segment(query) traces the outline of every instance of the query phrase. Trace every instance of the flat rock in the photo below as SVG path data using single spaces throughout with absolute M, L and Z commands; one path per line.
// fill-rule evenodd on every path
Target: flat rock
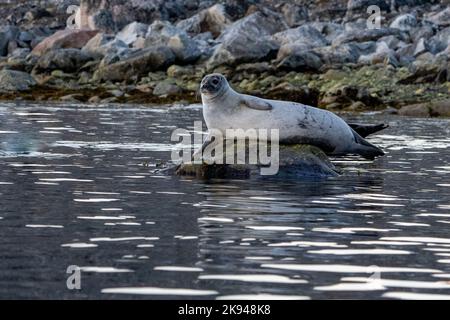
M 49 51 L 53 49 L 68 48 L 81 48 L 93 37 L 100 31 L 96 30 L 88 30 L 82 29 L 78 30 L 74 29 L 66 29 L 64 30 L 58 31 L 54 34 L 46 38 L 34 47 L 32 51 L 32 55 L 40 56 Z

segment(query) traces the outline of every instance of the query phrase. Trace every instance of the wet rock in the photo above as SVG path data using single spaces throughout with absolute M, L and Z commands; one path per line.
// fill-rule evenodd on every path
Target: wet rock
M 82 101 L 84 97 L 82 94 L 70 94 L 68 95 L 62 96 L 58 99 L 61 101 L 71 103 L 77 103 Z
M 422 103 L 404 106 L 399 111 L 400 115 L 408 116 L 421 117 L 446 117 L 450 116 L 450 99 L 439 101 L 432 102 Z
M 179 21 L 176 26 L 191 35 L 195 35 L 207 32 L 211 32 L 211 34 L 215 37 L 219 36 L 223 31 L 226 27 L 232 23 L 231 18 L 226 12 L 225 7 L 221 4 L 217 4 L 207 9 L 203 10 L 189 18 L 184 20 Z
M 161 46 L 159 47 L 154 47 L 138 51 L 132 54 L 127 58 L 118 62 L 113 63 L 109 65 L 100 67 L 94 74 L 94 80 L 99 81 L 121 81 L 125 80 L 128 81 L 133 80 L 134 82 L 149 72 L 164 69 L 175 62 L 175 56 L 172 51 L 172 50 L 166 47 Z
M 322 150 L 314 146 L 308 145 L 281 145 L 279 149 L 279 171 L 275 175 L 279 177 L 302 178 L 323 178 L 337 176 L 338 174 L 337 170 Z M 260 175 L 261 164 L 216 164 L 214 159 L 205 158 L 202 164 L 186 163 L 181 164 L 175 168 L 174 173 L 181 176 L 193 176 L 200 179 L 212 179 L 217 178 L 226 179 L 255 177 Z M 248 155 L 248 146 L 246 152 Z
M 21 91 L 28 91 L 37 84 L 34 78 L 29 74 L 24 72 L 4 69 L 0 71 L 0 91 L 14 92 Z
M 142 23 L 136 22 L 132 22 L 123 28 L 116 36 L 117 39 L 123 42 L 127 45 L 129 46 L 133 44 L 138 38 L 145 38 L 149 28 L 149 25 Z
M 78 49 L 55 49 L 47 52 L 40 57 L 34 69 L 35 73 L 51 72 L 53 70 L 60 70 L 71 73 L 76 71 L 80 69 L 84 64 L 93 59 L 92 55 Z
M 63 48 L 82 48 L 91 38 L 95 36 L 98 32 L 97 30 L 82 30 L 66 29 L 57 32 L 51 36 L 46 38 L 35 47 L 32 51 L 32 55 L 40 56 L 47 52 L 51 50 Z
M 212 56 L 208 62 L 208 66 L 212 68 L 223 64 L 230 65 L 247 62 L 255 62 L 268 59 L 273 56 L 279 48 L 277 44 L 268 38 L 275 33 L 287 28 L 287 26 L 280 15 L 270 11 L 257 12 L 235 22 L 224 31 L 218 39 L 221 43 L 216 48 Z
M 391 23 L 389 27 L 405 31 L 409 31 L 417 27 L 418 23 L 418 22 L 415 16 L 411 14 L 404 14 L 397 16 Z

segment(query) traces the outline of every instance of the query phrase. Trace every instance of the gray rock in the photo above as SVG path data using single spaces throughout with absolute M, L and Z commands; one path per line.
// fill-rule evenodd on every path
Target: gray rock
M 369 54 L 363 55 L 361 55 L 358 59 L 358 63 L 363 64 L 370 64 L 383 63 L 387 60 L 391 65 L 398 66 L 398 63 L 396 58 L 395 57 L 395 51 L 389 48 L 389 46 L 384 42 L 377 42 L 376 44 L 376 48 L 375 52 Z
M 124 27 L 116 36 L 117 39 L 127 44 L 128 46 L 133 44 L 138 38 L 145 38 L 149 28 L 149 25 L 142 23 L 136 22 L 132 22 Z
M 88 41 L 82 50 L 91 54 L 102 56 L 106 56 L 107 54 L 120 53 L 127 51 L 128 53 L 129 49 L 127 44 L 121 40 L 111 35 L 108 35 L 104 33 L 99 33 Z
M 306 25 L 293 29 L 289 29 L 275 34 L 270 38 L 280 46 L 278 53 L 277 59 L 281 60 L 298 51 L 303 51 L 317 47 L 320 47 L 328 45 L 328 42 L 324 36 L 316 29 L 308 25 Z
M 195 35 L 206 32 L 210 32 L 215 37 L 221 34 L 226 27 L 232 23 L 231 19 L 226 12 L 224 6 L 221 4 L 217 4 L 207 9 L 205 9 L 187 19 L 179 21 L 176 26 L 191 35 Z
M 161 81 L 163 82 L 159 82 L 153 90 L 153 94 L 157 96 L 168 96 L 177 95 L 182 93 L 182 89 L 173 82 L 171 81 Z
M 391 28 L 381 28 L 377 29 L 360 29 L 352 31 L 345 32 L 340 35 L 332 41 L 333 46 L 337 46 L 341 45 L 345 43 L 354 42 L 375 41 L 382 37 L 393 35 L 397 37 L 402 40 L 406 40 L 407 35 L 399 30 Z
M 429 14 L 426 18 L 426 20 L 430 21 L 439 26 L 444 27 L 450 26 L 450 7 L 447 6 L 444 10 L 437 12 L 433 12 Z
M 309 17 L 308 10 L 306 6 L 303 6 L 290 3 L 287 3 L 282 6 L 281 11 L 282 12 L 287 23 L 289 27 L 296 27 L 301 25 L 308 21 Z
M 431 53 L 436 54 L 445 50 L 450 43 L 450 27 L 447 27 L 437 32 L 433 37 L 429 38 L 427 38 L 426 45 L 427 48 Z
M 84 64 L 93 59 L 92 55 L 78 49 L 56 49 L 47 52 L 39 58 L 34 69 L 34 73 L 50 72 L 53 70 L 61 70 L 69 73 L 77 71 L 81 68 Z
M 9 26 L 4 26 L 0 27 L 0 56 L 4 56 L 7 55 L 8 51 L 8 46 L 11 41 L 15 41 L 18 37 L 20 32 L 18 28 L 14 26 L 11 26 L 7 25 Z
M 172 49 L 176 57 L 178 63 L 182 64 L 195 62 L 201 55 L 201 51 L 197 42 L 188 36 L 186 32 L 174 26 L 168 22 L 159 21 L 155 21 L 149 28 L 142 47 L 148 47 L 162 45 L 167 46 Z
M 125 59 L 99 68 L 94 75 L 94 80 L 99 81 L 124 81 L 137 80 L 149 72 L 164 69 L 175 62 L 175 56 L 169 47 L 160 46 L 158 47 L 153 47 L 135 52 Z
M 37 84 L 34 78 L 29 74 L 24 72 L 4 69 L 0 71 L 0 91 L 14 92 L 21 91 L 25 91 L 29 90 Z
M 227 28 L 218 39 L 220 43 L 216 48 L 212 56 L 208 62 L 208 66 L 212 68 L 223 64 L 232 65 L 245 62 L 255 62 L 271 58 L 280 47 L 268 37 L 287 28 L 286 24 L 281 16 L 271 11 L 263 12 L 257 12 L 237 21 Z
M 110 33 L 115 33 L 117 30 L 117 28 L 114 20 L 111 11 L 110 11 L 106 9 L 100 9 L 100 10 L 91 16 L 90 15 L 90 19 L 89 23 L 91 28 L 97 30 L 101 32 Z
M 389 27 L 392 28 L 399 29 L 405 31 L 409 31 L 417 27 L 418 23 L 418 22 L 415 16 L 411 14 L 404 14 L 397 16 L 391 23 Z

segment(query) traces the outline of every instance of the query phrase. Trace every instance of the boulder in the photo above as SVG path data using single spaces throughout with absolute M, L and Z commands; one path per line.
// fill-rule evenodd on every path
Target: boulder
M 43 54 L 38 60 L 34 70 L 35 73 L 46 73 L 50 72 L 54 70 L 61 70 L 69 73 L 78 71 L 84 64 L 93 59 L 92 55 L 78 49 L 54 49 Z
M 434 36 L 430 37 L 427 38 L 426 45 L 427 48 L 431 53 L 436 54 L 445 50 L 450 43 L 450 27 L 447 27 L 437 32 Z
M 116 36 L 117 39 L 125 43 L 129 46 L 133 44 L 138 38 L 145 38 L 149 28 L 149 25 L 142 23 L 136 22 L 132 22 L 124 27 Z
M 94 80 L 99 81 L 124 81 L 137 80 L 149 72 L 164 69 L 175 62 L 175 56 L 171 49 L 163 46 L 152 47 L 138 51 L 132 54 L 125 59 L 106 66 L 102 66 L 94 73 Z
M 177 95 L 182 93 L 182 89 L 172 81 L 168 80 L 164 81 L 159 82 L 153 90 L 153 95 L 158 96 L 170 96 Z
M 40 56 L 51 50 L 55 49 L 66 48 L 82 48 L 89 40 L 95 36 L 99 32 L 96 30 L 86 30 L 67 29 L 58 31 L 54 34 L 46 38 L 37 45 L 36 45 L 32 51 L 32 55 Z
M 391 22 L 391 23 L 389 27 L 405 31 L 409 31 L 417 27 L 418 23 L 418 22 L 415 16 L 411 14 L 403 14 L 398 16 Z
M 292 3 L 287 3 L 282 6 L 281 11 L 283 13 L 285 20 L 289 27 L 296 27 L 301 25 L 305 23 L 309 19 L 308 10 L 306 6 L 297 5 Z
M 217 40 L 220 42 L 208 62 L 208 66 L 211 68 L 221 65 L 233 65 L 245 62 L 254 62 L 269 59 L 275 54 L 279 47 L 275 42 L 270 39 L 270 36 L 287 28 L 286 24 L 281 16 L 271 11 L 267 10 L 263 12 L 257 12 L 235 22 L 226 29 Z
M 444 10 L 437 12 L 433 12 L 429 14 L 425 19 L 439 26 L 444 27 L 450 26 L 450 7 L 447 6 Z
M 99 33 L 90 39 L 82 49 L 82 50 L 94 55 L 105 56 L 112 53 L 117 53 L 125 51 L 129 51 L 128 45 L 117 37 L 103 33 Z
M 27 91 L 37 84 L 34 78 L 29 74 L 24 72 L 4 69 L 0 71 L 0 91 L 7 92 Z
M 404 116 L 425 117 L 440 117 L 438 116 L 446 117 L 450 117 L 450 98 L 445 100 L 430 102 L 421 103 L 410 105 L 404 106 L 399 110 L 399 114 Z
M 359 29 L 345 32 L 340 35 L 333 40 L 332 43 L 333 46 L 339 46 L 345 43 L 355 42 L 375 41 L 382 37 L 393 35 L 403 40 L 408 36 L 401 31 L 397 29 L 391 28 L 378 28 L 376 29 Z
M 172 49 L 176 57 L 178 63 L 182 64 L 195 62 L 202 55 L 197 42 L 188 36 L 186 32 L 174 26 L 168 22 L 156 21 L 151 24 L 142 45 L 138 46 L 146 48 L 153 46 L 167 46 Z
M 206 32 L 210 32 L 215 37 L 219 36 L 223 31 L 226 27 L 232 23 L 231 19 L 226 12 L 224 6 L 221 4 L 217 4 L 209 8 L 203 10 L 189 18 L 184 20 L 179 21 L 176 26 L 191 35 L 195 35 L 200 34 Z
M 9 26 L 4 26 L 0 27 L 0 56 L 4 56 L 8 54 L 8 46 L 10 42 L 15 41 L 18 37 L 20 33 L 19 29 L 17 27 L 8 25 Z
M 322 150 L 314 146 L 308 145 L 281 145 L 279 149 L 279 170 L 276 174 L 277 177 L 304 178 L 324 178 L 338 176 L 338 171 Z M 261 164 L 216 164 L 214 159 L 203 159 L 203 163 L 199 164 L 191 163 L 182 163 L 172 170 L 176 175 L 185 176 L 193 176 L 200 179 L 213 179 L 218 178 L 223 179 L 246 178 L 256 177 L 260 175 Z M 248 146 L 246 149 L 246 159 L 248 159 Z
M 280 46 L 277 57 L 277 60 L 281 60 L 297 51 L 303 51 L 317 47 L 325 46 L 329 44 L 325 37 L 318 30 L 313 27 L 308 25 L 306 25 L 293 29 L 289 29 L 275 34 L 270 38 Z
M 391 65 L 398 66 L 399 64 L 395 56 L 395 51 L 389 48 L 389 46 L 384 42 L 377 42 L 376 44 L 376 48 L 375 52 L 369 54 L 363 55 L 361 55 L 358 59 L 358 63 L 363 64 L 372 64 L 383 63 L 387 60 Z

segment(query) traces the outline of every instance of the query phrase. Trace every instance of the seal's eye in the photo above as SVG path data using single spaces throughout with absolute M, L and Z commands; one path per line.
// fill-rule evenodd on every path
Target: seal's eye
M 212 82 L 215 86 L 216 85 L 219 83 L 219 80 L 217 79 L 213 79 Z

